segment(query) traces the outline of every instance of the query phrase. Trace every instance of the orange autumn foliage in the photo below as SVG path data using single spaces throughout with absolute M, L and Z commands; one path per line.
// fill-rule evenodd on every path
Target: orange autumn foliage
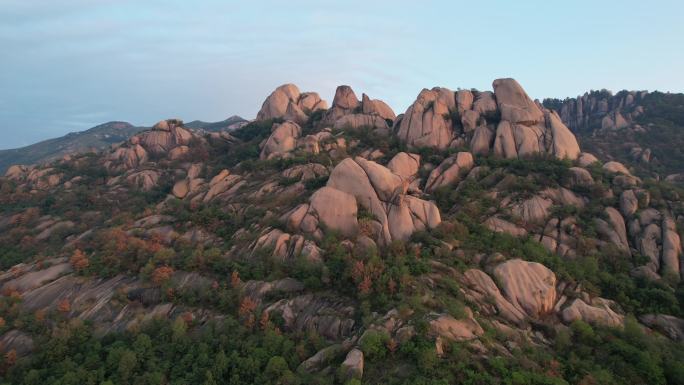
M 240 284 L 241 282 L 239 274 L 239 272 L 235 270 L 235 271 L 232 272 L 231 277 L 231 285 L 233 288 L 237 288 Z
M 169 280 L 172 275 L 174 271 L 172 267 L 166 266 L 162 266 L 155 269 L 152 274 L 152 282 L 156 285 L 160 285 L 164 283 Z
M 70 262 L 74 269 L 78 271 L 82 271 L 83 270 L 89 266 L 89 260 L 86 256 L 80 249 L 76 249 L 73 253 L 70 258 Z
M 71 310 L 71 306 L 70 303 L 67 298 L 63 298 L 58 304 L 58 308 L 57 306 L 58 311 L 62 312 L 63 313 L 67 313 Z
M 255 301 L 248 297 L 246 297 L 241 301 L 240 306 L 238 312 L 239 316 L 244 317 L 250 314 L 256 309 L 257 305 Z

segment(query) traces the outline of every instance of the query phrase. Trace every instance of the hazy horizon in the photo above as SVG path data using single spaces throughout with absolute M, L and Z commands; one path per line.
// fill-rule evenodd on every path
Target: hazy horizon
M 470 2 L 422 2 L 386 1 L 331 4 L 309 1 L 245 3 L 228 4 L 218 1 L 181 2 L 177 1 L 88 0 L 36 1 L 9 0 L 0 5 L 0 41 L 7 55 L 0 63 L 0 135 L 0 149 L 20 147 L 115 120 L 146 126 L 164 118 L 177 117 L 187 120 L 220 121 L 234 114 L 253 119 L 266 96 L 281 83 L 296 83 L 302 91 L 316 91 L 330 103 L 336 86 L 347 83 L 356 91 L 385 101 L 398 113 L 403 113 L 422 88 L 438 87 L 490 89 L 494 78 L 515 77 L 533 98 L 573 97 L 592 89 L 684 92 L 684 79 L 679 72 L 684 56 L 684 27 L 679 23 L 684 3 L 658 0 L 656 4 L 633 1 L 579 2 L 560 4 L 538 1 L 517 2 L 491 1 L 487 5 Z

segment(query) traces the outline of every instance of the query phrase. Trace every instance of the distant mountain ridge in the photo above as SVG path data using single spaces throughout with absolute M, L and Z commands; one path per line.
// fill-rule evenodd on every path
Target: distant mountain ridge
M 98 151 L 127 139 L 133 135 L 145 129 L 145 127 L 138 127 L 124 121 L 112 121 L 94 127 L 84 131 L 70 133 L 61 137 L 46 140 L 27 146 L 15 149 L 0 150 L 0 171 L 4 172 L 11 164 L 33 164 L 56 159 L 66 154 L 91 150 Z
M 217 122 L 207 122 L 199 120 L 195 120 L 185 124 L 185 128 L 186 127 L 194 129 L 201 129 L 207 131 L 214 132 L 227 130 L 228 131 L 236 129 L 241 127 L 245 125 L 248 121 L 240 116 L 234 115 L 224 120 Z
M 8 167 L 14 164 L 22 164 L 26 165 L 47 162 L 61 157 L 67 154 L 92 151 L 100 151 L 123 141 L 140 132 L 150 128 L 143 126 L 135 126 L 130 123 L 122 121 L 110 121 L 80 132 L 72 132 L 60 137 L 46 140 L 23 147 L 14 149 L 0 150 L 0 173 L 4 173 Z M 248 122 L 242 117 L 235 115 L 222 121 L 216 122 L 206 122 L 197 120 L 190 122 L 186 126 L 193 129 L 199 129 L 212 132 L 237 129 Z

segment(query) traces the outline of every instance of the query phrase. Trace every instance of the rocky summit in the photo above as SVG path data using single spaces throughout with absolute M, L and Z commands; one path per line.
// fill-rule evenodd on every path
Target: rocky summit
M 667 106 L 671 97 L 645 92 L 589 93 L 575 99 L 534 101 L 515 79 L 495 79 L 490 90 L 422 89 L 405 112 L 396 114 L 387 103 L 339 85 L 329 105 L 317 92 L 301 92 L 295 84 L 283 84 L 266 97 L 255 120 L 225 129 L 205 129 L 208 123 L 166 119 L 99 152 L 73 153 L 40 165 L 12 165 L 0 179 L 0 383 L 34 384 L 48 379 L 65 383 L 151 383 L 406 384 L 420 383 L 545 384 L 680 383 L 684 375 L 683 193 L 679 173 L 670 173 L 673 163 L 653 161 L 668 157 L 668 147 L 630 144 L 630 156 L 611 150 L 623 145 L 621 131 L 636 142 L 639 132 L 658 132 L 664 121 L 645 122 Z M 683 124 L 673 112 L 667 121 Z

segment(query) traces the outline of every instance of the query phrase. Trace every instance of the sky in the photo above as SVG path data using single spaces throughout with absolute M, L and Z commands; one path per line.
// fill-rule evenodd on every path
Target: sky
M 147 126 L 166 118 L 217 121 L 236 114 L 252 120 L 269 92 L 283 83 L 296 83 L 302 91 L 315 91 L 331 103 L 336 85 L 348 84 L 356 91 L 385 101 L 398 113 L 404 112 L 422 89 L 437 86 L 490 90 L 493 79 L 514 76 L 533 98 L 576 96 L 592 89 L 684 91 L 684 2 L 679 0 L 565 1 L 490 0 L 486 1 L 322 0 L 242 0 L 0 0 L 0 149 L 19 147 L 116 119 Z

